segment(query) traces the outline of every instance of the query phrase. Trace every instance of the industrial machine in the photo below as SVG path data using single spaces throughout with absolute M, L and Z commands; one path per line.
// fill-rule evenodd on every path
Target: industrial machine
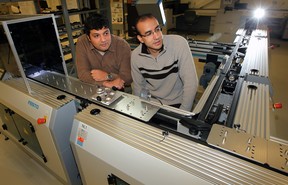
M 71 149 L 69 140 L 74 116 L 77 112 L 75 97 L 64 92 L 48 86 L 26 78 L 24 68 L 23 70 L 22 65 L 28 65 L 27 61 L 37 61 L 28 52 L 34 51 L 37 55 L 37 49 L 32 46 L 28 39 L 36 40 L 36 42 L 41 41 L 38 37 L 40 32 L 37 28 L 37 24 L 42 23 L 45 29 L 50 26 L 50 32 L 48 28 L 45 33 L 52 42 L 48 44 L 47 39 L 42 39 L 47 45 L 51 44 L 50 49 L 53 49 L 53 44 L 59 48 L 57 40 L 53 40 L 53 35 L 56 39 L 56 34 L 52 17 L 46 17 L 36 16 L 34 17 L 27 17 L 20 20 L 16 19 L 1 22 L 6 33 L 10 32 L 13 36 L 13 40 L 7 33 L 7 43 L 1 43 L 1 47 L 7 47 L 12 50 L 20 72 L 23 75 L 20 77 L 5 70 L 1 69 L 0 96 L 0 116 L 1 132 L 6 138 L 16 142 L 23 150 L 37 161 L 64 184 L 72 184 L 76 185 L 82 183 L 76 163 Z M 29 28 L 36 32 L 28 35 Z M 19 31 L 26 35 L 26 38 L 19 35 Z M 19 42 L 14 44 L 15 39 L 21 39 Z M 6 65 L 14 60 L 11 59 Z
M 81 180 L 79 174 L 70 146 L 69 139 L 72 126 L 73 117 L 76 113 L 76 107 L 74 97 L 70 95 L 35 82 L 29 82 L 33 90 L 34 94 L 29 94 L 23 82 L 23 78 L 6 80 L 5 83 L 0 83 L 1 93 L 1 133 L 5 135 L 8 140 L 8 138 L 14 141 L 30 155 L 50 172 L 54 175 L 64 184 L 81 184 Z
M 57 38 L 54 19 L 53 15 L 46 15 L 32 18 L 28 18 L 6 21 L 2 23 L 19 69 L 21 73 L 21 77 L 16 78 L 3 71 L 0 96 L 2 125 L 4 122 L 3 133 L 9 137 L 27 141 L 17 124 L 13 126 L 13 121 L 6 121 L 6 117 L 15 121 L 13 111 L 21 116 L 33 126 L 36 135 L 31 139 L 34 147 L 25 147 L 43 163 L 53 173 L 57 175 L 66 183 L 75 183 L 75 158 L 83 184 L 284 184 L 288 184 L 288 164 L 287 160 L 288 152 L 287 143 L 272 138 L 270 134 L 270 119 L 269 119 L 271 87 L 268 70 L 268 36 L 266 30 L 248 30 L 240 29 L 234 42 L 229 44 L 204 42 L 187 40 L 193 53 L 206 62 L 215 64 L 215 70 L 211 78 L 207 82 L 207 87 L 192 112 L 182 110 L 162 104 L 150 97 L 148 92 L 139 97 L 102 86 L 86 84 L 73 77 L 68 76 L 63 59 L 62 50 Z M 29 44 L 33 43 L 33 39 L 22 41 L 22 33 L 29 34 L 29 31 L 17 31 L 16 26 L 28 25 L 33 29 L 41 30 L 32 32 L 34 40 L 36 33 L 42 33 L 41 29 L 51 30 L 50 36 L 42 35 L 44 42 L 52 40 L 52 45 L 47 44 L 43 51 L 40 44 L 30 50 Z M 50 162 L 62 169 L 63 174 L 71 174 L 66 177 L 47 164 Z M 9 94 L 15 94 L 13 99 L 7 98 Z M 71 146 L 74 158 L 72 160 L 70 147 L 67 141 Z M 68 150 L 69 155 L 60 155 Z M 68 168 L 67 164 L 74 164 Z

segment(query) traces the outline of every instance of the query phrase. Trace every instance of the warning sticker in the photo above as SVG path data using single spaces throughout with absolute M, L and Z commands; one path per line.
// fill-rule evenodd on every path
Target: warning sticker
M 82 124 L 82 128 L 79 128 L 78 130 L 77 143 L 79 146 L 83 146 L 84 142 L 87 138 L 88 133 L 86 129 L 87 129 L 87 128 L 86 124 L 84 128 Z

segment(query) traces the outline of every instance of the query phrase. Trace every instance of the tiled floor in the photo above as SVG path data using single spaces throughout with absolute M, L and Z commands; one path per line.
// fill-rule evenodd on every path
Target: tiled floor
M 0 135 L 0 184 L 7 185 L 60 185 L 61 183 L 53 176 L 49 174 L 46 170 L 20 149 L 16 144 L 9 140 L 5 141 L 3 135 Z M 271 131 L 272 135 L 276 135 L 284 140 L 288 140 L 288 133 L 287 135 L 288 127 L 288 99 L 287 95 L 288 85 L 287 75 L 288 63 L 287 57 L 288 45 L 288 41 L 284 41 L 275 39 L 272 39 L 270 43 L 280 46 L 273 49 L 271 49 L 270 74 L 270 78 L 273 86 L 274 92 L 274 96 L 273 98 L 275 102 L 283 102 L 283 109 L 275 110 L 271 115 L 273 122 L 271 126 Z M 199 63 L 197 66 L 198 73 L 201 68 Z
M 0 184 L 5 185 L 61 185 L 61 183 L 45 169 L 41 166 L 33 159 L 21 150 L 19 146 L 16 145 L 13 141 L 9 140 L 5 141 L 2 133 L 0 136 Z

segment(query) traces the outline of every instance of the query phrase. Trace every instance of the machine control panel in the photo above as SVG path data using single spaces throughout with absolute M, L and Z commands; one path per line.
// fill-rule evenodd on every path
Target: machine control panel
M 106 105 L 109 105 L 119 98 L 121 95 L 121 93 L 117 93 L 117 90 L 113 90 L 112 88 L 103 87 L 99 87 L 96 89 L 96 93 L 92 96 L 92 99 L 98 101 L 96 102 L 100 102 Z

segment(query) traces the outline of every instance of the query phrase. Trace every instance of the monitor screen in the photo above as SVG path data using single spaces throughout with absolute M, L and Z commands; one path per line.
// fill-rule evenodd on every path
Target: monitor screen
M 139 16 L 140 15 L 147 14 L 151 14 L 156 17 L 159 22 L 161 25 L 165 25 L 166 23 L 166 18 L 163 5 L 162 0 L 149 0 L 151 1 L 145 0 L 138 0 L 136 3 L 136 8 Z
M 37 19 L 32 20 L 25 19 L 25 21 L 21 21 L 13 23 L 10 23 L 7 25 L 17 52 L 20 61 L 22 65 L 25 72 L 26 76 L 41 70 L 49 70 L 58 72 L 64 74 L 63 61 L 58 39 L 54 25 L 53 17 Z

